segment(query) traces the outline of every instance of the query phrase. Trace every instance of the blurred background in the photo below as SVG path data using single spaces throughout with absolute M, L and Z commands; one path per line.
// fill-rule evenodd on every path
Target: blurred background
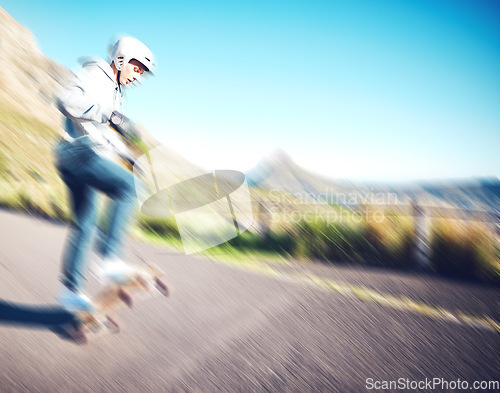
M 188 1 L 177 4 L 149 1 L 146 6 L 127 2 L 69 4 L 62 8 L 58 2 L 6 1 L 0 10 L 0 203 L 5 207 L 68 222 L 71 220 L 64 187 L 53 164 L 53 148 L 64 129 L 52 97 L 85 56 L 98 56 L 109 60 L 108 48 L 120 34 L 130 34 L 146 42 L 158 57 L 158 75 L 144 80 L 143 86 L 126 91 L 127 113 L 148 131 L 146 138 L 150 146 L 163 145 L 178 157 L 184 170 L 236 169 L 245 173 L 252 197 L 254 225 L 239 236 L 206 252 L 237 259 L 252 255 L 423 271 L 499 283 L 499 236 L 500 160 L 497 150 L 500 140 L 500 52 L 500 30 L 494 16 L 498 14 L 497 1 L 455 1 L 255 2 L 249 3 Z M 134 236 L 183 249 L 175 220 L 140 216 L 133 231 Z

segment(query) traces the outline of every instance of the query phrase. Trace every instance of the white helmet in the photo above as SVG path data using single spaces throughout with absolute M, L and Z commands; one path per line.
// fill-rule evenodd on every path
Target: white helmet
M 135 59 L 145 66 L 147 71 L 152 71 L 153 67 L 154 69 L 153 55 L 147 46 L 137 39 L 130 37 L 123 37 L 116 42 L 113 48 L 111 55 L 116 68 L 118 71 L 122 71 L 126 65 L 133 59 Z

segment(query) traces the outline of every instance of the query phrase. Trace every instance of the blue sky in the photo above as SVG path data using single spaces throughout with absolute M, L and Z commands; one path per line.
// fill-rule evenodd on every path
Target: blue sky
M 78 57 L 95 55 L 106 58 L 108 47 L 119 33 L 133 35 L 149 45 L 158 59 L 157 74 L 141 86 L 127 91 L 127 114 L 142 124 L 165 145 L 177 148 L 189 158 L 209 168 L 248 170 L 275 148 L 283 148 L 303 167 L 332 178 L 393 181 L 456 178 L 475 176 L 500 176 L 500 38 L 499 1 L 424 0 L 282 1 L 226 1 L 72 2 L 3 0 L 2 7 L 35 34 L 43 53 L 75 71 L 79 68 Z

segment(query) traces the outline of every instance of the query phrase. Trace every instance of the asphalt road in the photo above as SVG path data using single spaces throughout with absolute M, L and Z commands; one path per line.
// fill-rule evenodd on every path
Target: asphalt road
M 139 302 L 134 310 L 125 310 L 119 315 L 124 329 L 120 334 L 96 337 L 86 346 L 77 345 L 57 334 L 57 324 L 65 318 L 52 300 L 59 287 L 57 276 L 67 228 L 47 221 L 0 210 L 0 392 L 343 392 L 360 392 L 392 381 L 402 387 L 419 387 L 407 391 L 428 390 L 430 380 L 437 377 L 444 383 L 468 382 L 470 391 L 474 381 L 498 381 L 500 345 L 498 334 L 495 330 L 367 301 L 300 280 L 289 280 L 290 272 L 296 277 L 315 276 L 440 307 L 452 311 L 460 310 L 489 317 L 498 322 L 498 289 L 461 282 L 378 271 L 315 265 L 293 265 L 280 267 L 277 274 L 269 274 L 264 270 L 247 270 L 134 242 L 129 247 L 128 260 L 138 261 L 137 255 L 156 263 L 166 272 L 173 291 L 169 299 L 157 297 Z M 450 391 L 453 386 L 436 385 L 434 391 Z M 90 290 L 96 290 L 96 283 L 89 282 Z

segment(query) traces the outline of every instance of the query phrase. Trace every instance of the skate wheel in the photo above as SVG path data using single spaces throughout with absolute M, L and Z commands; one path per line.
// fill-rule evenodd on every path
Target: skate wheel
M 169 296 L 169 291 L 168 287 L 160 278 L 156 277 L 155 280 L 155 286 L 158 291 L 163 295 L 167 297 Z
M 122 301 L 130 308 L 134 307 L 133 306 L 133 299 L 129 293 L 120 288 L 118 292 L 118 296 L 120 299 Z
M 115 319 L 110 316 L 107 316 L 107 326 L 109 330 L 116 334 L 120 332 L 120 327 L 118 323 Z

